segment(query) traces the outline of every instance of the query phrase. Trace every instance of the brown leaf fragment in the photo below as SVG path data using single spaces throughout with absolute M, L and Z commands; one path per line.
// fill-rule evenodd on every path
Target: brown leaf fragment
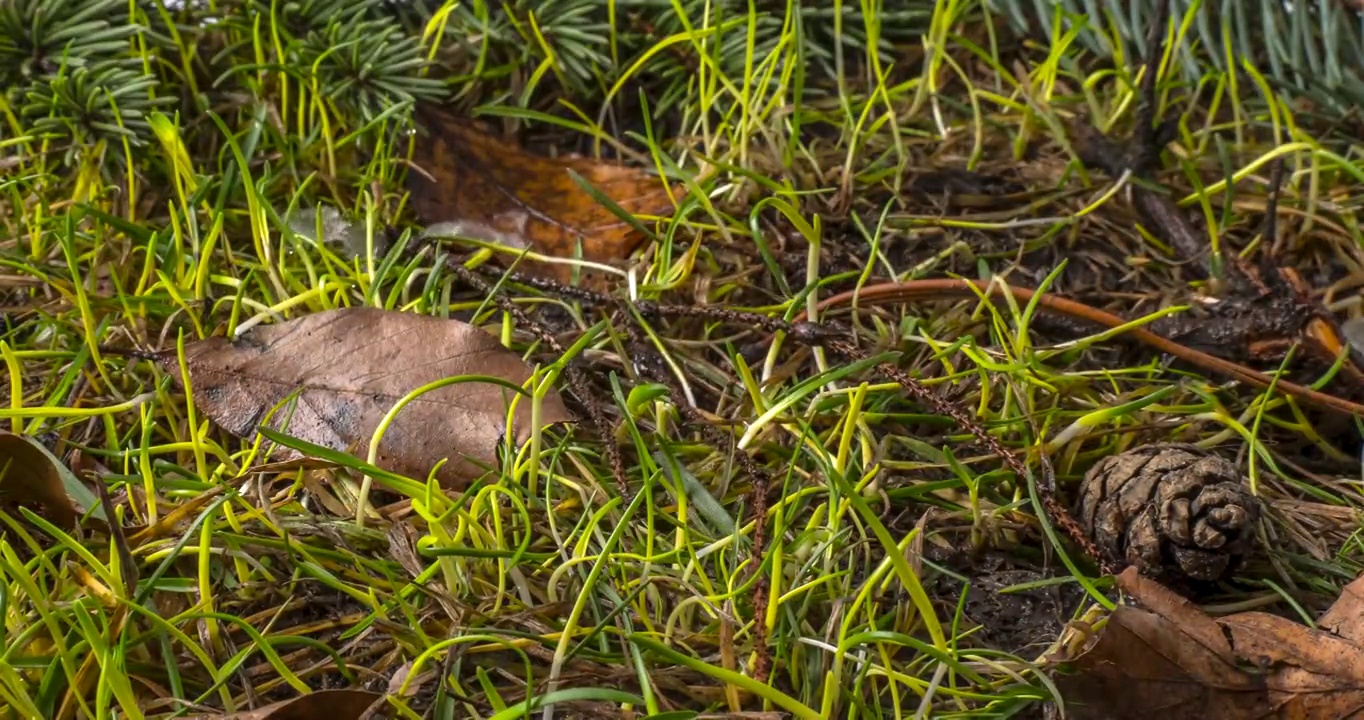
M 1364 576 L 1347 585 L 1331 608 L 1318 619 L 1318 628 L 1347 639 L 1364 644 Z
M 1187 600 L 1130 567 L 1118 577 L 1118 585 L 1142 606 L 1121 605 L 1112 613 L 1094 645 L 1069 661 L 1076 673 L 1057 676 L 1057 685 L 1065 702 L 1068 717 L 1075 720 L 1140 718 L 1221 720 L 1267 718 L 1298 720 L 1364 718 L 1364 648 L 1347 636 L 1310 628 L 1281 617 L 1259 612 L 1246 612 L 1219 618 L 1208 616 Z M 1358 579 L 1321 619 L 1358 633 Z
M 1109 561 L 1118 565 L 1132 565 L 1155 579 L 1180 579 L 1215 580 L 1235 569 L 1252 549 L 1261 508 L 1236 466 L 1205 449 L 1182 443 L 1153 443 L 1103 458 L 1088 471 L 1080 489 L 1075 512 L 1083 529 Z
M 199 715 L 200 720 L 359 720 L 372 704 L 381 699 L 381 695 L 372 692 L 348 690 L 322 690 L 288 700 L 274 703 L 254 710 L 218 715 Z
M 0 502 L 28 507 L 63 529 L 74 528 L 79 514 L 98 504 L 98 499 L 60 460 L 35 439 L 27 436 L 0 431 Z M 97 511 L 98 516 L 103 518 L 103 511 Z
M 661 215 L 671 213 L 672 203 L 666 185 L 651 173 L 580 156 L 539 157 L 477 128 L 473 121 L 430 106 L 421 106 L 417 114 L 419 129 L 408 184 L 416 216 L 427 226 L 440 224 L 450 231 L 466 237 L 556 257 L 575 258 L 577 242 L 582 241 L 582 259 L 606 264 L 625 259 L 643 239 L 639 232 L 586 192 L 569 174 L 570 169 L 622 209 L 634 215 Z M 571 267 L 563 264 L 533 263 L 527 258 L 518 268 L 564 281 L 570 278 Z
M 491 376 L 521 385 L 532 375 L 532 368 L 488 333 L 464 322 L 395 311 L 358 307 L 325 311 L 274 325 L 253 328 L 234 341 L 218 336 L 186 345 L 185 359 L 195 404 L 225 431 L 252 440 L 263 421 L 269 428 L 326 448 L 365 458 L 374 433 L 389 410 L 409 392 L 452 376 Z M 456 382 L 425 393 L 406 405 L 387 427 L 376 454 L 377 467 L 423 480 L 438 462 L 448 459 L 435 476 L 444 487 L 457 489 L 485 473 L 478 463 L 494 466 L 515 391 L 487 381 Z M 513 415 L 513 437 L 519 445 L 531 436 L 531 397 L 522 394 Z M 541 426 L 573 420 L 557 392 L 551 390 L 541 403 Z M 175 351 L 161 352 L 158 362 L 179 385 L 180 371 Z M 304 456 L 291 448 L 274 447 L 271 461 L 296 461 Z

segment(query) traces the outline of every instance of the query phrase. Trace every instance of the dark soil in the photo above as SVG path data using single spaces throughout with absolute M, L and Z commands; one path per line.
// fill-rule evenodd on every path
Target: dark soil
M 1022 591 L 1001 591 L 1026 583 L 1032 583 L 1067 574 L 1064 569 L 1040 567 L 1021 559 L 991 552 L 972 557 L 967 553 L 951 552 L 933 560 L 970 579 L 969 586 L 948 575 L 938 573 L 929 588 L 930 596 L 943 606 L 943 617 L 951 617 L 963 592 L 967 593 L 963 614 L 963 628 L 978 627 L 972 635 L 974 645 L 997 649 L 1026 658 L 1039 656 L 1054 642 L 1069 619 L 1087 604 L 1085 591 L 1075 583 L 1056 584 Z

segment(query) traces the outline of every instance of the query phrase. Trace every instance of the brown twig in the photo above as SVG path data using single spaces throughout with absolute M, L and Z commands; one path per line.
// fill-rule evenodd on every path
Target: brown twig
M 851 361 L 867 358 L 865 353 L 823 325 L 806 321 L 803 311 L 790 322 L 774 317 L 727 308 L 669 305 L 640 300 L 634 307 L 641 315 L 657 317 L 693 317 L 752 325 L 770 332 L 783 331 L 802 344 L 822 346 Z M 890 363 L 881 363 L 877 369 L 903 387 L 915 399 L 970 433 L 1021 479 L 1032 476 L 1021 457 L 1001 443 L 964 409 L 938 396 L 921 383 Z M 1004 287 L 958 280 L 922 280 L 903 283 L 885 283 L 866 287 L 859 293 L 845 293 L 828 298 L 818 306 L 824 310 L 858 298 L 876 303 L 899 299 L 939 299 L 977 296 L 977 289 L 996 296 L 1005 292 Z M 1104 557 L 1057 496 L 1054 483 L 1045 472 L 1036 485 L 1043 508 L 1038 508 L 1107 575 L 1117 571 Z M 752 481 L 753 515 L 755 519 L 753 554 L 755 571 L 759 571 L 765 559 L 765 521 L 769 475 L 742 449 L 735 457 Z M 1271 381 L 1256 372 L 1188 348 L 1139 328 L 1127 333 L 1179 358 L 1228 372 L 1237 378 L 1266 385 Z M 703 418 L 697 410 L 681 400 L 685 396 L 675 378 L 647 363 L 637 363 L 642 373 L 668 387 L 684 422 L 700 431 L 708 443 L 719 448 L 727 443 L 724 433 Z M 759 576 L 754 587 L 756 661 L 754 676 L 764 680 L 769 670 L 765 621 L 768 589 L 764 577 Z M 1112 328 L 1127 321 L 1076 302 L 1044 295 L 1039 298 L 1041 308 Z M 592 304 L 616 302 L 608 296 L 575 288 L 570 292 L 552 281 L 521 277 L 514 280 Z M 1022 288 L 1008 288 L 1023 303 L 1033 298 L 1033 291 Z M 1278 386 L 1296 390 L 1296 385 L 1279 381 Z M 634 344 L 646 347 L 632 330 Z M 1346 402 L 1322 395 L 1337 404 Z
M 1140 103 L 1137 114 L 1134 135 L 1137 142 L 1136 156 L 1133 163 L 1135 171 L 1144 171 L 1157 163 L 1165 144 L 1158 126 L 1159 111 L 1158 78 L 1161 61 L 1164 55 L 1164 40 L 1171 9 L 1171 0 L 1158 0 L 1157 12 L 1148 31 L 1144 73 L 1140 89 Z
M 97 344 L 97 348 L 101 354 L 119 357 L 124 357 L 139 360 L 149 360 L 154 361 L 159 359 L 164 355 L 164 351 L 148 351 L 135 348 L 122 348 L 101 344 Z
M 560 297 L 569 298 L 593 305 L 610 305 L 614 302 L 611 296 L 593 290 L 566 284 L 550 278 L 511 270 L 506 270 L 487 263 L 472 268 L 473 272 L 492 278 L 523 285 L 552 293 Z
M 1020 481 L 1032 476 L 1025 464 L 1017 454 L 1007 448 L 959 405 L 943 399 L 923 384 L 892 364 L 883 362 L 877 366 L 881 372 L 899 384 L 913 397 L 937 413 L 951 419 L 1002 460 Z M 1056 495 L 1054 485 L 1049 481 L 1038 481 L 1038 495 L 1043 504 L 1042 510 L 1106 575 L 1116 575 L 1116 568 L 1110 563 Z M 844 339 L 823 341 L 825 347 L 851 361 L 864 360 L 868 355 Z
M 1153 190 L 1146 186 L 1149 180 L 1130 184 L 1132 202 L 1144 222 L 1154 233 L 1169 243 L 1180 261 L 1197 261 L 1201 270 L 1208 271 L 1207 234 L 1200 231 L 1179 206 L 1164 192 Z M 1115 141 L 1102 135 L 1098 130 L 1086 125 L 1079 125 L 1074 130 L 1078 141 L 1077 148 L 1080 158 L 1085 164 L 1099 169 L 1115 177 L 1130 172 L 1140 176 L 1141 171 Z
M 767 578 L 760 573 L 766 561 L 766 530 L 767 496 L 771 477 L 741 448 L 734 454 L 742 470 L 750 479 L 754 526 L 752 556 L 754 572 L 758 573 L 753 592 L 755 613 L 754 626 L 754 677 L 761 682 L 765 681 L 770 670 L 770 653 L 766 639 L 766 621 L 769 601 Z M 562 347 L 543 327 L 528 318 L 521 309 L 499 294 L 493 294 L 490 285 L 482 276 L 503 279 L 597 306 L 621 305 L 620 301 L 607 294 L 564 284 L 553 279 L 483 266 L 471 269 L 451 259 L 449 265 L 461 279 L 493 298 L 500 307 L 538 335 L 552 351 L 562 353 Z M 641 372 L 652 380 L 666 385 L 684 424 L 698 430 L 706 441 L 719 450 L 733 441 L 684 400 L 686 396 L 673 376 L 659 371 L 649 363 L 635 363 Z M 596 431 L 605 440 L 607 457 L 623 496 L 627 496 L 623 468 L 618 450 L 612 440 L 614 435 L 594 397 L 587 391 L 586 382 L 578 369 L 571 366 L 565 371 L 575 394 L 579 395 L 587 407 Z M 665 310 L 682 306 L 662 306 L 649 301 L 638 301 L 634 307 L 645 315 L 694 314 L 685 312 L 670 313 Z M 629 330 L 634 345 L 647 352 L 653 352 L 638 336 L 632 324 Z M 783 326 L 778 319 L 769 328 L 776 330 Z M 629 317 L 628 307 L 621 306 L 621 310 Z
M 782 330 L 801 344 L 822 346 L 850 361 L 864 360 L 869 356 L 845 339 L 837 337 L 831 329 L 821 324 L 805 321 L 805 312 L 800 313 L 792 323 L 767 316 L 724 308 L 650 305 L 641 306 L 640 311 L 663 315 L 698 316 L 719 320 L 746 323 L 771 331 Z M 936 395 L 923 384 L 889 363 L 878 363 L 878 370 L 899 384 L 905 391 L 937 413 L 948 417 L 1000 458 L 1019 479 L 1031 477 L 1027 467 L 1017 454 L 1006 448 L 963 408 Z M 1115 569 L 1099 552 L 1093 541 L 1056 496 L 1054 484 L 1044 471 L 1044 478 L 1037 483 L 1038 495 L 1044 505 L 1040 509 L 1106 574 L 1115 574 Z
M 580 369 L 570 364 L 565 367 L 565 375 L 573 392 L 582 401 L 595 430 L 602 440 L 606 458 L 621 497 L 627 501 L 631 498 L 623 462 L 612 427 L 607 421 L 601 403 L 590 390 L 587 380 Z M 488 296 L 499 308 L 513 317 L 517 323 L 531 331 L 554 353 L 563 354 L 564 348 L 544 326 L 528 317 L 523 310 L 502 294 L 498 292 L 482 277 L 454 259 L 447 259 L 447 266 L 462 280 Z
M 1170 0 L 1158 0 L 1157 12 L 1148 31 L 1144 73 L 1139 90 L 1139 104 L 1130 147 L 1124 147 L 1086 123 L 1074 127 L 1079 157 L 1086 164 L 1115 177 L 1128 172 L 1140 177 L 1150 174 L 1158 167 L 1161 153 L 1173 136 L 1174 123 L 1159 122 L 1158 76 L 1164 48 L 1163 42 L 1170 15 Z M 1168 242 L 1180 261 L 1196 261 L 1204 274 L 1210 276 L 1212 268 L 1206 233 L 1164 192 L 1145 186 L 1150 182 L 1144 178 L 1130 186 L 1132 203 L 1154 234 Z
M 1007 286 L 983 280 L 945 279 L 926 279 L 913 281 L 879 283 L 829 297 L 818 304 L 820 311 L 854 302 L 876 304 L 913 300 L 937 300 L 953 298 L 975 298 L 983 294 L 994 299 L 1009 293 L 1020 303 L 1031 302 L 1035 296 L 1041 309 L 1073 318 L 1088 321 L 1110 329 L 1127 324 L 1127 320 L 1076 301 L 1045 294 L 1039 295 L 1033 289 Z M 1208 371 L 1226 376 L 1262 388 L 1276 387 L 1286 393 L 1318 407 L 1364 417 L 1364 405 L 1329 395 L 1283 379 L 1278 379 L 1230 361 L 1190 348 L 1143 328 L 1128 328 L 1123 334 L 1144 344 Z M 802 320 L 806 317 L 803 311 L 795 319 Z
M 754 527 L 751 555 L 752 563 L 751 572 L 757 573 L 753 589 L 755 661 L 753 675 L 760 682 L 765 682 L 770 669 L 770 651 L 767 645 L 766 621 L 770 600 L 767 578 L 762 572 L 767 556 L 766 530 L 767 496 L 770 486 L 770 476 L 744 449 L 736 448 L 734 455 L 744 473 L 749 476 L 751 484 L 750 494 Z M 656 382 L 666 385 L 685 426 L 697 429 L 709 444 L 718 450 L 733 443 L 733 439 L 703 417 L 698 410 L 686 402 L 686 395 L 675 377 L 648 362 L 636 362 L 643 375 Z M 667 310 L 674 310 L 685 306 L 663 306 L 647 301 L 639 301 L 633 306 L 643 314 L 668 315 Z M 642 353 L 655 353 L 639 335 L 639 330 L 632 324 L 628 331 L 636 351 Z M 676 313 L 690 316 L 698 313 Z M 628 307 L 621 307 L 629 316 Z
M 644 303 L 637 306 L 642 313 L 660 315 L 704 317 L 710 319 L 748 324 L 774 332 L 780 329 L 802 344 L 822 346 L 850 361 L 859 361 L 868 357 L 866 353 L 839 337 L 827 326 L 805 321 L 803 312 L 790 322 L 768 316 L 722 308 L 673 306 Z M 1001 459 L 1018 478 L 1025 479 L 1031 476 L 1022 459 L 993 436 L 963 408 L 936 395 L 923 384 L 889 363 L 879 363 L 878 370 L 902 386 L 906 392 L 936 412 L 951 419 Z M 1107 561 L 1056 495 L 1053 483 L 1045 478 L 1037 483 L 1038 493 L 1043 505 L 1040 509 L 1106 574 L 1115 574 L 1115 568 Z
M 769 316 L 726 308 L 666 305 L 648 301 L 637 301 L 633 308 L 642 315 L 657 317 L 694 317 L 751 325 L 771 332 L 784 331 L 794 340 L 807 345 L 822 345 L 838 355 L 854 361 L 866 358 L 866 354 L 822 325 L 805 321 L 803 313 L 792 322 Z M 880 363 L 877 369 L 899 384 L 912 396 L 936 412 L 951 419 L 999 457 L 1020 480 L 1032 477 L 1024 462 L 960 407 L 939 397 L 921 383 L 890 363 Z M 1046 471 L 1036 484 L 1042 512 L 1105 574 L 1116 575 L 1116 568 L 1105 558 L 1058 498 L 1053 481 Z M 771 478 L 745 450 L 738 450 L 734 456 L 751 480 L 752 515 L 754 523 L 752 556 L 754 572 L 760 573 L 766 558 L 766 532 L 767 496 Z M 685 402 L 685 394 L 674 377 L 645 361 L 635 364 L 650 380 L 666 385 L 684 423 L 697 429 L 709 444 L 718 448 L 728 444 L 725 434 L 703 418 L 697 410 Z M 770 600 L 766 576 L 759 574 L 754 584 L 754 678 L 764 682 L 770 670 L 769 650 L 766 646 L 766 617 Z M 603 304 L 613 301 L 609 296 L 559 285 L 553 281 L 521 276 L 515 281 L 592 304 Z M 642 351 L 652 352 L 631 326 L 631 342 Z

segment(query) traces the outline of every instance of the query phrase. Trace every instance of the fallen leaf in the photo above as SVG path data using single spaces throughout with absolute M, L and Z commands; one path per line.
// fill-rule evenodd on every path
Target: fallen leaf
M 475 127 L 474 121 L 425 105 L 416 112 L 420 128 L 413 159 L 416 167 L 407 173 L 414 211 L 425 225 L 440 225 L 453 234 L 556 257 L 575 258 L 577 244 L 581 239 L 583 260 L 607 264 L 626 258 L 643 239 L 642 234 L 595 199 L 570 176 L 570 169 L 626 212 L 636 215 L 661 215 L 671 211 L 672 205 L 666 186 L 654 174 L 581 156 L 547 158 L 535 155 Z M 527 258 L 517 267 L 566 281 L 572 269 L 564 264 L 533 263 Z
M 75 527 L 78 516 L 99 502 L 92 492 L 53 454 L 34 438 L 0 430 L 0 501 L 25 506 L 42 506 L 41 514 L 61 529 Z M 103 511 L 96 509 L 96 514 L 103 519 Z
M 417 694 L 423 684 L 433 678 L 439 673 L 439 669 L 429 669 L 417 678 L 409 678 L 412 668 L 414 664 L 412 660 L 408 660 L 390 675 L 387 691 L 390 696 L 409 698 Z
M 365 459 L 374 433 L 392 407 L 408 393 L 436 381 L 455 376 L 490 376 L 521 385 L 532 375 L 532 368 L 487 332 L 463 322 L 395 311 L 358 307 L 325 311 L 274 325 L 253 328 L 232 341 L 218 336 L 185 345 L 185 361 L 196 406 L 232 435 L 252 440 L 263 421 L 268 428 L 320 446 Z M 477 463 L 496 466 L 496 446 L 503 437 L 508 408 L 516 392 L 489 381 L 454 382 L 427 392 L 405 406 L 387 427 L 377 452 L 375 466 L 422 480 L 438 462 L 449 458 L 436 475 L 443 486 L 457 489 L 485 472 Z M 549 392 L 541 402 L 541 426 L 573 420 L 556 391 Z M 530 436 L 531 398 L 523 395 L 516 405 L 512 435 L 519 444 Z M 180 371 L 175 350 L 158 353 L 157 361 L 179 385 Z M 274 446 L 272 461 L 302 460 L 302 454 L 290 448 Z
M 1118 578 L 1118 585 L 1142 606 L 1121 605 L 1111 614 L 1096 642 L 1076 658 L 1060 658 L 1077 672 L 1056 677 L 1069 717 L 1075 720 L 1141 718 L 1220 720 L 1258 719 L 1364 718 L 1364 647 L 1353 640 L 1363 634 L 1364 575 L 1347 586 L 1335 605 L 1323 617 L 1321 631 L 1263 612 L 1246 612 L 1213 619 L 1176 593 L 1128 568 Z
M 254 710 L 220 715 L 199 715 L 198 720 L 358 720 L 373 703 L 383 697 L 377 693 L 355 690 L 321 690 L 289 700 L 274 703 Z
M 1364 645 L 1364 584 L 1357 580 L 1344 588 L 1334 604 L 1317 621 L 1318 628 Z

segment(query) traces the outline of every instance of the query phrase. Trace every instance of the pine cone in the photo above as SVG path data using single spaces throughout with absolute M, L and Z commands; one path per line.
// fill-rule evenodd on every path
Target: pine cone
M 1243 478 L 1234 465 L 1214 454 L 1188 444 L 1150 444 L 1102 459 L 1087 473 L 1080 490 L 1075 512 L 1082 526 L 1110 562 L 1135 566 L 1148 577 L 1170 580 L 1187 579 L 1207 581 L 1217 580 L 1240 564 L 1252 544 L 1260 512 L 1258 501 L 1244 486 Z

